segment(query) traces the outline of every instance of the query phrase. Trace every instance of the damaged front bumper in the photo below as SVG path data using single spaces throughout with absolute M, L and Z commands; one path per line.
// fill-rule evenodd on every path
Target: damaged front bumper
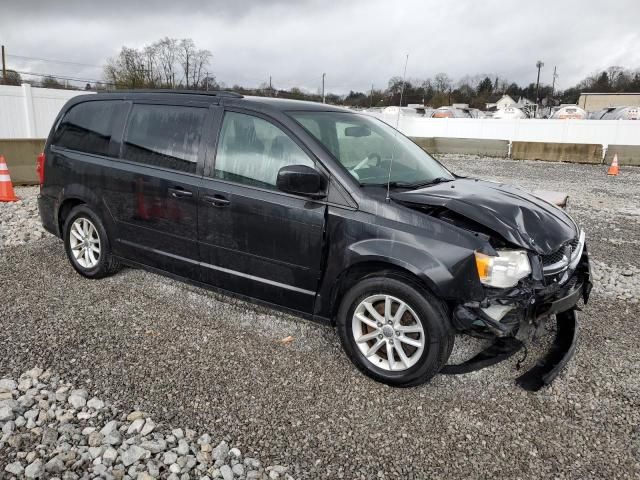
M 592 288 L 590 266 L 586 244 L 582 243 L 579 258 L 562 271 L 545 271 L 543 275 L 522 280 L 517 287 L 509 289 L 487 289 L 485 298 L 478 302 L 469 302 L 455 306 L 453 313 L 454 326 L 459 330 L 469 334 L 485 337 L 505 337 L 515 335 L 523 324 L 536 324 L 539 319 L 574 309 L 581 298 L 586 305 Z
M 455 307 L 453 311 L 453 321 L 457 329 L 474 336 L 486 338 L 494 338 L 494 343 L 487 349 L 464 363 L 457 365 L 447 365 L 442 373 L 454 374 L 467 373 L 499 362 L 511 356 L 523 347 L 523 343 L 514 337 L 524 325 L 536 328 L 546 320 L 555 315 L 557 324 L 556 335 L 553 345 L 545 357 L 530 370 L 517 379 L 517 384 L 528 390 L 536 390 L 550 383 L 559 373 L 573 355 L 577 339 L 577 322 L 575 311 L 581 298 L 586 305 L 592 288 L 590 267 L 586 244 L 582 238 L 579 255 L 566 265 L 565 269 L 554 271 L 545 270 L 541 280 L 535 280 L 535 276 L 519 283 L 518 287 L 502 290 L 488 289 L 486 297 L 482 302 L 469 302 Z

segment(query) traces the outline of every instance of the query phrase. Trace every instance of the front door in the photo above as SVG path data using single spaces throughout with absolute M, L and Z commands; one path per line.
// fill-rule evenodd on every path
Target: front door
M 205 281 L 224 289 L 311 314 L 320 275 L 326 206 L 323 202 L 281 192 L 276 189 L 277 172 L 282 166 L 304 164 L 315 168 L 315 162 L 287 132 L 267 119 L 241 112 L 225 111 L 216 150 L 215 165 L 209 177 L 205 177 L 199 193 L 199 228 L 200 253 Z
M 122 161 L 114 163 L 113 171 L 107 176 L 106 201 L 117 225 L 117 237 L 114 247 L 116 253 L 126 258 L 186 277 L 199 279 L 197 231 L 198 188 L 202 181 L 202 166 L 204 155 L 200 146 L 205 123 L 208 116 L 208 109 L 182 105 L 133 103 L 123 138 Z

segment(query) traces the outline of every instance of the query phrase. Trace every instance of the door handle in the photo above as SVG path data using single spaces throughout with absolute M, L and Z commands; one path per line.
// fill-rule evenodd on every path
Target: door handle
M 224 207 L 229 205 L 230 204 L 230 200 L 221 195 L 217 195 L 210 196 L 212 195 L 207 195 L 203 196 L 203 200 L 208 203 L 216 207 Z
M 168 191 L 170 196 L 174 198 L 185 198 L 192 197 L 194 193 L 181 187 L 176 187 L 174 188 L 169 188 Z

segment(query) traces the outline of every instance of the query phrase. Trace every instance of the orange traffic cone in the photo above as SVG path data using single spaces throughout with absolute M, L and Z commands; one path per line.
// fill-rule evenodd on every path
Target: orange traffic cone
M 618 159 L 617 154 L 615 154 L 611 165 L 608 170 L 607 174 L 610 176 L 617 176 L 619 172 L 619 170 Z
M 16 196 L 14 192 L 13 187 L 6 162 L 4 156 L 0 155 L 0 201 L 4 202 L 8 202 L 20 200 Z

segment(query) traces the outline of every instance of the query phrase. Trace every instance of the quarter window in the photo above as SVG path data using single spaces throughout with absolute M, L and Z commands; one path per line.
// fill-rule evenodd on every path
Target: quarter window
M 118 117 L 118 108 L 123 105 L 120 101 L 87 101 L 72 107 L 63 118 L 54 135 L 52 142 L 56 146 L 88 153 L 103 155 L 107 155 L 115 121 Z
M 278 171 L 284 166 L 297 165 L 306 165 L 314 168 L 314 163 L 302 149 L 286 134 L 279 128 L 267 121 L 250 115 L 232 112 L 226 112 L 224 118 L 215 163 L 214 177 L 263 188 L 275 189 Z
M 124 158 L 131 161 L 189 173 L 196 173 L 198 149 L 207 112 L 204 108 L 162 105 L 134 105 L 130 117 L 124 144 Z

